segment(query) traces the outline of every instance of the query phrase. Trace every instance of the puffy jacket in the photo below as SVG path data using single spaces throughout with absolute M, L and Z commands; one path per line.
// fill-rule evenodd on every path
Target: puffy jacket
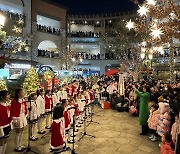
M 160 116 L 158 120 L 157 131 L 160 136 L 161 136 L 166 133 L 169 132 L 170 132 L 170 127 L 171 119 L 169 111 L 170 113 L 170 107 L 168 103 L 166 103 L 160 102 L 159 105 L 159 109 L 158 109 L 160 113 Z
M 160 154 L 174 154 L 174 152 L 170 144 L 171 143 L 163 142 L 162 143 L 160 151 Z
M 178 122 L 175 122 L 172 126 L 171 133 L 173 142 L 177 141 L 176 140 L 177 132 L 178 126 Z
M 159 110 L 157 110 L 153 112 L 151 110 L 150 113 L 148 121 L 148 125 L 150 129 L 157 130 L 158 120 L 160 116 L 160 114 Z

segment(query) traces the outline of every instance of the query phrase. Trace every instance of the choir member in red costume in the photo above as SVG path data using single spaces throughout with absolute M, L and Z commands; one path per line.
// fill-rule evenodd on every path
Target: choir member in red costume
M 7 107 L 7 102 L 11 101 L 10 100 L 10 96 L 8 92 L 9 91 L 3 90 L 1 91 L 0 92 L 0 154 L 5 154 L 7 142 L 7 138 L 8 138 L 12 128 L 10 115 L 10 111 L 8 105 Z
M 59 104 L 55 107 L 54 106 L 53 113 L 53 121 L 51 127 L 51 139 L 50 144 L 51 152 L 56 153 L 60 153 L 66 149 L 65 136 L 65 121 L 63 115 L 64 109 L 63 105 Z
M 24 98 L 24 91 L 21 89 L 16 89 L 15 92 L 15 97 L 12 101 L 11 104 L 11 109 L 10 114 L 13 121 L 13 126 L 15 130 L 15 137 L 14 141 L 15 147 L 14 151 L 19 152 L 21 152 L 25 150 L 25 149 L 22 145 L 22 139 L 24 127 L 27 126 L 27 115 L 28 111 L 27 108 L 27 104 Z
M 46 127 L 44 128 L 49 129 L 50 129 L 50 123 L 49 125 L 51 116 L 52 108 L 52 102 L 51 91 L 49 90 L 47 90 L 45 94 L 45 107 L 46 121 Z

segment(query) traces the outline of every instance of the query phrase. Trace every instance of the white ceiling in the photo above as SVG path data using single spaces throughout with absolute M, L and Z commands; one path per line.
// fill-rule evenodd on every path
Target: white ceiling
M 0 9 L 6 11 L 8 11 L 14 13 L 22 14 L 23 12 L 23 7 L 21 2 L 20 1 L 20 0 L 9 1 L 1 0 L 0 1 Z
M 54 42 L 48 40 L 44 40 L 46 41 L 41 42 L 38 47 L 38 49 L 45 50 L 57 50 L 57 47 Z
M 53 27 L 57 29 L 60 29 L 60 21 L 49 18 L 44 16 L 38 15 L 37 16 L 37 24 L 48 26 Z

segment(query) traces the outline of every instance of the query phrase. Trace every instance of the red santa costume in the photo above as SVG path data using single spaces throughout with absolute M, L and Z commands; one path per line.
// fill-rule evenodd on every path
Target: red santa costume
M 27 104 L 25 100 L 26 99 L 19 99 L 18 102 L 15 98 L 13 101 L 12 99 L 11 106 L 11 110 L 10 114 L 13 121 L 14 127 L 15 128 L 24 128 L 27 124 L 27 119 L 26 119 L 28 111 L 27 108 Z
M 7 103 L 1 103 L 0 106 L 0 138 L 5 138 L 9 137 L 10 131 L 11 133 L 12 125 L 12 121 L 10 117 L 10 112 L 9 108 L 10 109 L 6 104 Z
M 69 131 L 68 130 L 70 129 L 70 125 L 71 121 L 68 110 L 67 106 L 64 110 L 63 114 L 65 122 L 65 130 Z
M 27 112 L 28 112 L 27 108 L 27 104 L 25 100 L 26 99 L 17 99 L 19 100 L 13 99 L 11 103 L 10 117 L 12 118 L 13 122 L 13 127 L 18 129 L 20 128 L 24 128 L 27 124 Z M 16 150 L 20 148 L 21 151 L 23 149 L 22 144 L 23 132 L 19 132 L 21 133 L 17 133 L 16 132 L 14 141 L 15 147 Z
M 50 128 L 49 125 L 50 127 L 49 121 L 51 116 L 52 108 L 52 98 L 50 96 L 46 95 L 45 98 L 45 107 L 46 121 L 46 129 L 50 129 Z
M 50 146 L 53 151 L 57 151 L 59 152 L 63 150 L 63 147 L 64 149 L 66 145 L 65 142 L 65 121 L 63 116 L 62 118 L 55 120 L 53 120 L 51 127 L 51 137 Z
M 90 90 L 89 92 L 90 98 L 90 99 L 91 104 L 94 100 L 94 95 L 93 91 Z
M 77 89 L 75 85 L 73 84 L 72 83 L 70 90 L 71 88 L 71 95 L 73 98 L 76 93 L 77 95 L 77 90 L 75 89 Z
M 45 98 L 45 112 L 46 114 L 50 114 L 52 110 L 52 98 L 50 96 L 46 95 Z

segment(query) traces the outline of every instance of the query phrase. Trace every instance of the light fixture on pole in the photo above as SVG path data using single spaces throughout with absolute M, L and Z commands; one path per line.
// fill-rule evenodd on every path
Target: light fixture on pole
M 0 16 L 0 26 L 4 26 L 5 22 L 5 18 L 6 19 L 1 13 Z
M 145 53 L 141 53 L 141 58 L 144 59 L 145 57 Z

